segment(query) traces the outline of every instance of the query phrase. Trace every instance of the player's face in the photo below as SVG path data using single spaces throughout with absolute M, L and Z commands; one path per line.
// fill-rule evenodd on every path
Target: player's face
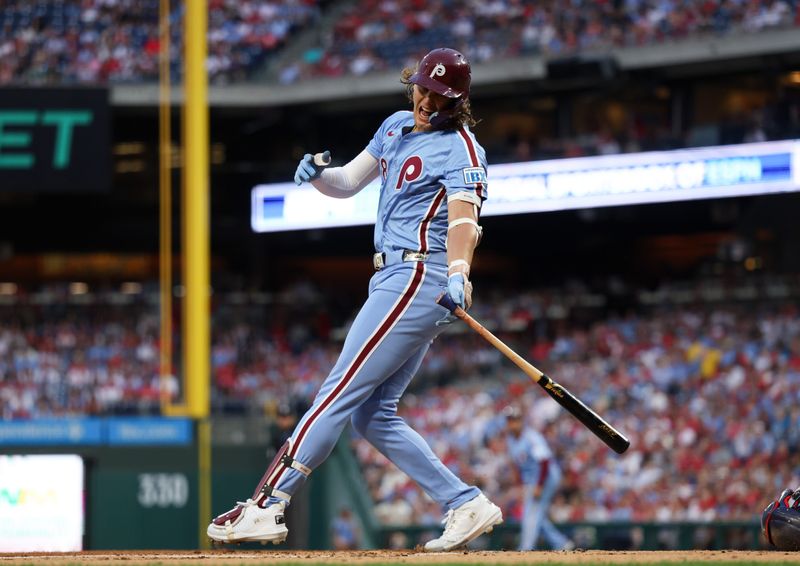
M 507 428 L 510 434 L 514 436 L 519 436 L 522 431 L 523 423 L 522 419 L 512 418 L 507 420 Z
M 436 112 L 445 110 L 451 102 L 450 99 L 419 85 L 414 85 L 413 97 L 415 126 L 417 131 L 430 131 L 432 128 L 429 121 L 431 115 Z

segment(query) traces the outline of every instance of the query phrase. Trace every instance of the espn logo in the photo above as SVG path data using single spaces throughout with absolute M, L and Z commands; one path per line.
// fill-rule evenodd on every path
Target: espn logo
M 486 175 L 485 170 L 481 167 L 472 167 L 463 169 L 464 182 L 467 184 L 477 184 L 486 183 Z

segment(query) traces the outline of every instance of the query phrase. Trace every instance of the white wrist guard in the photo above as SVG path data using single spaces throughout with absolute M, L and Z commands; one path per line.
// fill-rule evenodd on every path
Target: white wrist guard
M 462 273 L 466 277 L 468 277 L 470 270 L 470 264 L 466 260 L 462 259 L 458 259 L 453 261 L 448 264 L 448 275 L 451 275 L 455 273 Z

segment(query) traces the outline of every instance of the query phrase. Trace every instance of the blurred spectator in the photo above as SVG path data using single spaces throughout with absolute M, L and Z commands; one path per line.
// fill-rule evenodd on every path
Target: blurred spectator
M 285 403 L 281 403 L 278 407 L 277 414 L 270 429 L 270 436 L 274 453 L 277 453 L 289 439 L 297 423 L 297 415 L 292 407 Z
M 333 536 L 333 548 L 336 550 L 354 550 L 360 548 L 360 538 L 357 527 L 351 512 L 348 508 L 343 507 L 332 523 L 331 528 Z

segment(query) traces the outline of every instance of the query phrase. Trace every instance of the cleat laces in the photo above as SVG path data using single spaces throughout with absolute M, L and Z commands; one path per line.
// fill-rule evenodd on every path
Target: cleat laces
M 455 532 L 457 532 L 461 526 L 460 523 L 464 523 L 464 519 L 468 520 L 469 514 L 468 512 L 459 513 L 453 509 L 449 509 L 441 522 L 445 525 L 443 535 L 442 533 L 442 538 L 451 538 Z

